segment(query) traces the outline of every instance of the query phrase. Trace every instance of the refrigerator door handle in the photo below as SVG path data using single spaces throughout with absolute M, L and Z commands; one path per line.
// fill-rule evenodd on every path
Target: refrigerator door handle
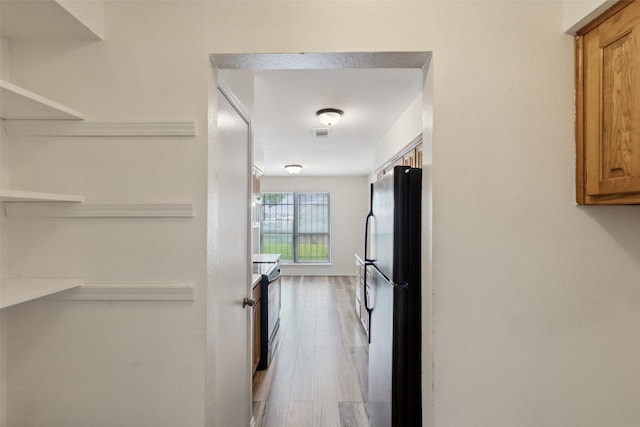
M 370 221 L 373 217 L 373 215 L 371 212 L 367 215 L 365 225 L 365 242 L 364 255 L 364 259 L 365 263 L 369 262 L 369 263 L 373 261 L 369 256 L 369 227 Z
M 369 261 L 365 261 L 364 266 L 364 278 L 363 282 L 364 304 L 366 310 L 367 310 L 369 317 L 369 327 L 368 340 L 368 344 L 371 344 L 371 320 L 373 308 L 370 301 L 370 294 L 369 287 L 367 279 L 368 275 L 368 267 L 373 266 L 373 263 Z
M 372 182 L 370 185 L 370 209 L 366 217 L 365 225 L 364 254 L 364 278 L 363 282 L 364 304 L 366 310 L 367 310 L 370 320 L 373 309 L 370 299 L 370 293 L 367 279 L 368 275 L 368 267 L 374 266 L 374 260 L 370 258 L 369 249 L 370 221 L 373 217 L 374 219 L 373 208 L 374 186 Z M 369 324 L 368 342 L 371 343 L 371 324 Z
M 370 303 L 369 296 L 368 285 L 367 281 L 368 273 L 367 267 L 372 266 L 373 266 L 373 263 L 369 262 L 365 262 L 364 269 L 364 279 L 363 283 L 364 291 L 363 289 L 364 294 L 364 298 L 365 306 L 366 310 L 371 314 L 371 312 L 373 309 L 372 305 Z
M 372 182 L 370 185 L 370 209 L 366 217 L 365 225 L 364 254 L 365 268 L 367 263 L 371 263 L 375 260 L 370 259 L 369 254 L 369 231 L 370 220 L 374 217 L 373 210 L 373 203 L 374 187 Z
M 378 275 L 383 280 L 389 283 L 390 285 L 395 287 L 396 285 L 387 278 L 380 270 L 375 264 L 374 262 L 369 261 L 364 263 L 364 278 L 363 282 L 364 290 L 364 295 L 365 307 L 370 315 L 375 306 L 375 291 L 373 291 L 373 287 L 371 287 L 371 292 L 367 292 L 368 284 L 368 267 L 372 267 L 374 271 L 373 273 Z M 373 304 L 371 301 L 371 294 L 373 294 Z

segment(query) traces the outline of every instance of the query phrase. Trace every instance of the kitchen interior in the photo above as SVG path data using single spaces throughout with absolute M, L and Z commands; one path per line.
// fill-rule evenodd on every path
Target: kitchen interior
M 639 112 L 629 91 L 609 91 L 582 99 L 573 87 L 583 76 L 588 88 L 603 70 L 626 77 L 635 66 L 636 32 L 623 27 L 633 20 L 618 18 L 626 8 L 638 16 L 638 1 L 480 2 L 369 2 L 331 6 L 303 2 L 147 2 L 77 2 L 53 1 L 2 1 L 1 85 L 2 93 L 2 236 L 0 425 L 82 425 L 250 425 L 246 422 L 223 422 L 239 371 L 214 364 L 230 347 L 214 334 L 236 321 L 216 322 L 218 285 L 227 282 L 208 261 L 207 222 L 207 171 L 217 172 L 213 157 L 207 161 L 208 148 L 217 148 L 207 125 L 207 91 L 214 81 L 204 57 L 211 52 L 290 52 L 352 49 L 420 48 L 438 51 L 433 84 L 438 95 L 434 225 L 433 313 L 425 313 L 431 358 L 423 376 L 425 400 L 425 418 L 443 425 L 640 425 L 637 404 L 638 305 L 638 244 L 637 209 L 632 206 L 585 206 L 581 205 L 639 203 L 637 185 L 611 197 L 611 183 L 590 179 L 608 165 L 612 181 L 619 181 L 622 164 L 601 165 L 593 153 L 629 154 L 629 145 L 598 137 L 599 124 L 628 123 L 617 115 L 592 121 L 586 136 L 575 125 L 602 114 L 600 100 L 622 112 Z M 375 166 L 383 163 L 415 135 L 402 135 L 376 154 Z M 105 4 L 104 25 L 78 10 L 65 12 L 64 8 Z M 300 284 L 300 268 L 281 263 L 283 287 Z M 9 14 L 8 5 L 29 4 L 47 9 L 38 20 L 33 7 L 22 19 Z M 279 333 L 284 336 L 293 316 L 285 294 Z M 346 257 L 332 249 L 332 264 L 350 261 L 363 244 L 357 237 L 357 249 Z M 58 23 L 68 40 L 51 40 L 44 32 Z M 604 57 L 603 67 L 576 67 L 580 52 L 585 65 Z M 351 200 L 366 213 L 368 203 L 354 200 L 366 189 L 368 178 Z M 278 177 L 265 176 L 261 185 L 274 192 Z M 330 101 L 312 111 L 329 106 L 344 109 L 344 124 L 353 111 Z M 325 297 L 305 286 L 301 293 L 306 300 Z M 283 340 L 271 365 L 284 362 Z M 621 35 L 596 41 L 606 28 Z M 592 25 L 588 23 L 616 4 L 615 10 Z M 21 108 L 24 101 L 35 104 L 38 115 Z M 26 125 L 29 120 L 44 120 L 57 126 Z M 204 373 L 223 379 L 216 389 Z M 323 358 L 315 358 L 314 372 L 322 371 Z M 339 191 L 332 191 L 332 206 L 337 208 Z M 313 168 L 305 160 L 302 175 Z M 603 44 L 615 54 L 602 55 Z
M 384 177 L 392 179 L 396 165 L 411 170 L 422 168 L 423 94 L 423 70 L 406 68 L 366 68 L 362 69 L 322 69 L 218 70 L 219 86 L 242 114 L 250 118 L 253 152 L 251 234 L 253 290 L 249 304 L 253 306 L 253 416 L 257 426 L 295 423 L 301 412 L 314 419 L 315 425 L 330 425 L 335 422 L 348 425 L 391 425 L 391 399 L 411 401 L 391 394 L 392 368 L 384 368 L 386 354 L 376 358 L 369 355 L 370 328 L 376 276 L 386 277 L 374 263 L 375 254 L 386 252 L 377 246 L 393 246 L 392 242 L 377 245 L 370 227 L 376 226 L 372 216 L 373 183 Z M 305 194 L 309 191 L 326 193 L 330 212 L 324 220 L 329 236 L 321 250 L 327 258 L 297 261 L 289 249 L 278 250 L 271 242 L 274 222 L 285 228 L 293 210 L 274 216 L 268 201 L 281 194 Z M 420 267 L 420 174 L 413 198 L 419 224 L 410 233 L 416 246 L 413 262 L 419 285 Z M 401 409 L 415 418 L 394 418 L 393 425 L 419 425 L 419 381 L 412 409 Z M 327 408 L 322 383 L 333 376 L 331 388 L 346 396 L 335 408 Z M 344 355 L 337 357 L 318 356 L 318 350 L 331 353 L 327 343 L 347 346 Z M 375 405 L 370 398 L 378 399 L 367 384 L 372 381 L 390 383 L 381 387 L 383 404 Z M 412 322 L 418 324 L 411 349 L 419 360 L 419 312 Z M 384 373 L 381 378 L 371 377 L 369 363 L 376 363 L 375 372 Z M 306 355 L 304 372 L 297 373 L 301 355 Z M 303 244 L 295 242 L 293 252 L 303 252 Z M 335 325 L 333 337 L 322 336 Z M 310 308 L 309 298 L 322 302 Z M 313 322 L 309 322 L 309 310 L 313 310 Z M 287 391 L 283 403 L 282 388 Z M 420 378 L 407 372 L 406 377 Z
M 246 349 L 227 364 L 219 363 L 233 343 L 218 338 L 232 324 L 234 338 L 247 348 L 246 325 L 221 310 L 221 284 L 246 285 L 250 265 L 242 248 L 242 279 L 233 282 L 219 273 L 216 255 L 226 255 L 229 238 L 210 242 L 204 235 L 234 234 L 207 222 L 207 212 L 233 215 L 237 206 L 207 204 L 216 193 L 218 162 L 215 123 L 207 114 L 215 111 L 215 82 L 205 57 L 212 52 L 290 52 L 359 49 L 374 53 L 387 48 L 431 49 L 438 53 L 431 84 L 438 96 L 433 249 L 433 273 L 424 273 L 434 297 L 433 311 L 424 313 L 425 344 L 423 383 L 425 419 L 440 425 L 638 425 L 638 285 L 640 242 L 636 207 L 609 205 L 639 203 L 636 166 L 615 162 L 639 151 L 617 137 L 599 138 L 601 125 L 634 123 L 620 119 L 640 112 L 629 90 L 607 90 L 597 83 L 605 70 L 615 83 L 627 82 L 637 64 L 637 19 L 619 18 L 630 10 L 637 18 L 639 1 L 477 2 L 348 2 L 328 8 L 319 2 L 138 2 L 1 1 L 1 200 L 0 425 L 249 425 L 249 396 L 233 381 L 244 374 L 249 388 L 249 361 Z M 341 277 L 352 277 L 354 252 L 364 259 L 362 214 L 367 214 L 368 177 L 357 180 L 322 179 L 330 188 L 332 206 L 347 218 L 354 211 L 356 236 L 331 249 L 332 267 L 281 265 L 283 290 L 292 290 L 332 315 L 324 327 L 348 313 L 325 297 L 346 289 Z M 296 309 L 291 293 L 283 294 L 279 346 L 270 366 L 289 363 L 294 376 L 308 346 L 293 359 L 284 352 Z M 263 191 L 284 191 L 279 178 L 296 185 L 321 182 L 308 160 L 281 159 L 305 166 L 295 178 L 263 175 Z M 377 144 L 373 171 L 416 136 L 392 132 Z M 354 115 L 353 109 L 325 99 L 304 116 L 315 121 L 318 108 L 335 107 L 345 112 L 333 135 Z M 331 372 L 327 365 L 339 360 L 317 354 L 305 366 L 316 373 Z M 332 240 L 351 234 L 332 215 Z M 621 193 L 609 194 L 628 165 L 631 170 Z M 348 268 L 330 273 L 350 276 L 314 276 L 344 262 Z M 28 13 L 15 17 L 11 5 L 30 5 Z M 247 184 L 244 176 L 239 184 L 225 187 L 242 194 Z M 350 350 L 362 350 L 352 344 L 348 332 L 339 337 Z M 104 14 L 79 10 L 104 4 Z M 596 153 L 615 153 L 604 165 Z M 611 171 L 606 183 L 596 179 L 604 169 Z M 234 311 L 246 318 L 252 312 L 235 305 Z M 47 31 L 58 29 L 63 39 L 53 40 Z M 339 197 L 351 191 L 347 210 Z M 425 143 L 430 144 L 430 125 L 425 125 Z M 234 369 L 246 359 L 246 373 Z M 362 351 L 347 354 L 361 362 Z M 223 422 L 228 413 L 241 422 Z M 581 97 L 584 84 L 593 96 Z M 291 412 L 292 404 L 274 407 Z M 579 130 L 590 122 L 586 136 Z

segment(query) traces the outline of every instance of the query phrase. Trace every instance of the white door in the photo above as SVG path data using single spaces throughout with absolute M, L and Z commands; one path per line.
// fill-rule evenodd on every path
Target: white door
M 251 307 L 243 307 L 243 298 L 250 296 L 250 246 L 249 241 L 250 211 L 251 157 L 249 124 L 219 89 L 218 92 L 218 134 L 216 158 L 210 158 L 210 168 L 217 168 L 217 197 L 209 197 L 210 204 L 217 202 L 217 206 L 210 206 L 210 210 L 217 213 L 217 233 L 218 269 L 217 280 L 212 291 L 215 299 L 213 317 L 215 325 L 215 335 L 213 344 L 215 348 L 215 426 L 249 426 L 251 415 L 251 322 L 253 317 Z

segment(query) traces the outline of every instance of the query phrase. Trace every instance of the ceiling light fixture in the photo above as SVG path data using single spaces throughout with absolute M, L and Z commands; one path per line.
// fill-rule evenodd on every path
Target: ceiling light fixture
M 288 173 L 294 175 L 298 174 L 302 169 L 303 168 L 302 165 L 296 164 L 290 164 L 284 166 Z
M 338 123 L 341 118 L 343 114 L 343 111 L 338 109 L 332 108 L 326 108 L 317 111 L 317 116 L 321 123 L 327 126 L 332 126 Z

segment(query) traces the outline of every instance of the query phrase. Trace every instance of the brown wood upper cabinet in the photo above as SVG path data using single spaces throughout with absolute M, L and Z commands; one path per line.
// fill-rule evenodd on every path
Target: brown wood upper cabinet
M 600 17 L 579 32 L 576 38 L 576 191 L 578 204 L 640 204 L 640 0 L 630 1 L 621 1 Z
M 384 164 L 376 170 L 376 176 L 379 178 L 391 170 L 396 166 L 408 166 L 416 168 L 422 168 L 423 162 L 423 151 L 422 136 L 420 133 L 413 141 L 393 156 Z

